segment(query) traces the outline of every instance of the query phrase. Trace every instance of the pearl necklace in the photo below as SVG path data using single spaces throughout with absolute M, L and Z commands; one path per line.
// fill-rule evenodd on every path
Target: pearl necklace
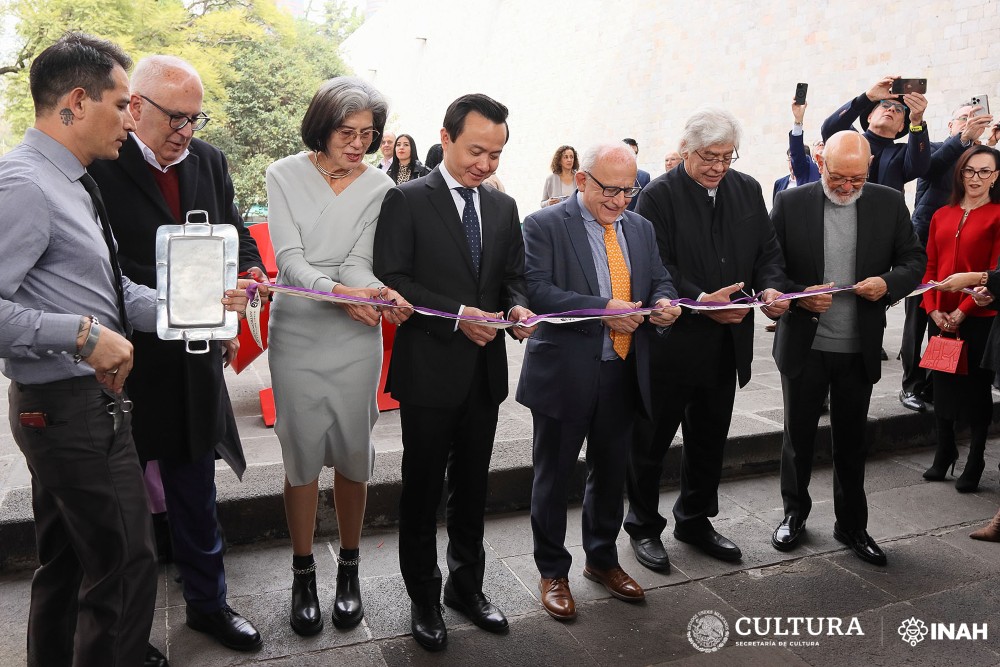
M 357 168 L 357 166 L 343 173 L 337 174 L 326 169 L 320 164 L 318 151 L 313 152 L 314 157 L 313 164 L 320 173 L 331 179 L 342 179 L 352 174 Z

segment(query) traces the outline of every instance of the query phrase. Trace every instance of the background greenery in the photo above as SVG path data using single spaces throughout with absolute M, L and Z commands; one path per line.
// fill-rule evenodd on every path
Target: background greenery
M 264 173 L 270 162 L 303 149 L 298 133 L 301 118 L 320 81 L 350 72 L 337 54 L 340 43 L 361 24 L 362 18 L 337 2 L 326 2 L 320 15 L 308 20 L 295 18 L 269 0 L 0 0 L 0 16 L 13 18 L 18 44 L 7 62 L 0 62 L 0 83 L 8 147 L 15 145 L 34 119 L 28 84 L 28 69 L 34 56 L 67 31 L 78 30 L 115 41 L 137 61 L 144 56 L 156 53 L 175 55 L 187 60 L 200 72 L 205 88 L 204 110 L 213 120 L 197 135 L 225 152 L 229 161 L 238 201 L 244 216 L 253 205 L 266 205 Z

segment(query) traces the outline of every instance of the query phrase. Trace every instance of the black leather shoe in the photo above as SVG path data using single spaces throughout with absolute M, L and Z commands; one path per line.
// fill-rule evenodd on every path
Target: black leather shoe
M 726 561 L 737 561 L 742 559 L 742 553 L 739 547 L 712 528 L 697 532 L 686 532 L 675 528 L 673 533 L 675 538 L 696 547 L 708 555 Z
M 445 605 L 463 614 L 477 626 L 490 632 L 501 634 L 508 632 L 509 628 L 507 619 L 501 611 L 489 601 L 483 593 L 479 592 L 464 595 L 457 592 L 449 579 L 444 586 L 443 599 Z
M 835 523 L 834 528 L 834 537 L 840 542 L 849 546 L 858 557 L 863 560 L 874 565 L 884 566 L 888 563 L 885 554 L 868 534 L 865 530 L 854 531 L 849 533 L 841 530 L 839 526 Z
M 898 397 L 902 405 L 908 409 L 918 412 L 922 412 L 926 410 L 926 405 L 923 399 L 916 394 L 902 390 L 898 393 Z
M 361 595 L 358 570 L 359 564 L 356 558 L 348 562 L 338 557 L 338 569 L 336 591 L 332 617 L 333 625 L 339 629 L 349 629 L 359 625 L 364 615 L 364 610 Z
M 157 648 L 150 644 L 148 644 L 143 664 L 143 667 L 169 667 L 169 664 L 166 658 Z
M 419 605 L 411 601 L 411 630 L 413 637 L 421 646 L 429 651 L 439 651 L 445 648 L 447 641 L 447 631 L 442 617 L 440 604 Z
M 883 346 L 880 351 L 880 359 L 883 361 L 888 361 L 889 357 L 887 352 Z
M 796 548 L 805 529 L 805 523 L 797 517 L 789 515 L 785 517 L 772 534 L 771 542 L 773 547 L 780 551 L 788 551 Z
M 290 624 L 293 630 L 301 636 L 312 636 L 323 630 L 324 624 L 318 598 L 315 573 L 315 564 L 310 567 L 304 570 L 296 571 L 293 567 L 293 580 L 291 592 L 291 601 Z
M 187 605 L 186 612 L 186 623 L 192 629 L 212 636 L 223 645 L 230 649 L 244 651 L 251 651 L 259 649 L 263 644 L 261 636 L 252 623 L 238 614 L 230 606 L 226 605 L 213 613 L 202 613 Z
M 648 538 L 630 538 L 630 543 L 637 561 L 642 565 L 649 569 L 660 572 L 669 573 L 670 569 L 670 564 L 669 559 L 661 540 L 657 537 L 650 537 Z

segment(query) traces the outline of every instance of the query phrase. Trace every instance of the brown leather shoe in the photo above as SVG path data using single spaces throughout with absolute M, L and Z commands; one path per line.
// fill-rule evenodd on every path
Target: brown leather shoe
M 564 578 L 551 579 L 542 577 L 538 586 L 541 593 L 541 601 L 546 612 L 555 619 L 562 621 L 571 620 L 576 618 L 575 604 L 569 586 L 568 579 Z
M 643 589 L 619 566 L 603 571 L 592 568 L 588 564 L 584 569 L 583 573 L 586 578 L 604 585 L 610 594 L 619 599 L 629 602 L 637 602 L 643 600 L 645 596 Z
M 994 542 L 1000 542 L 1000 512 L 999 510 L 989 524 L 969 535 L 973 539 Z

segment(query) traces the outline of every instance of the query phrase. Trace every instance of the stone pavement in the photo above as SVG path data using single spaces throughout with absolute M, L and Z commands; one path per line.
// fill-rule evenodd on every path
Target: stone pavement
M 486 527 L 486 592 L 508 615 L 512 624 L 509 636 L 490 636 L 445 607 L 450 642 L 444 653 L 428 654 L 409 637 L 408 603 L 398 566 L 396 532 L 366 529 L 361 546 L 365 621 L 351 632 L 335 630 L 328 618 L 334 593 L 336 541 L 319 540 L 315 547 L 326 628 L 314 638 L 300 638 L 291 631 L 287 619 L 290 600 L 289 547 L 283 539 L 230 549 L 227 558 L 230 604 L 255 622 L 266 640 L 258 654 L 232 653 L 184 626 L 184 603 L 171 566 L 162 567 L 152 641 L 165 651 L 174 667 L 252 665 L 291 667 L 329 665 L 679 665 L 960 665 L 993 666 L 1000 663 L 1000 544 L 972 541 L 967 533 L 993 515 L 1000 503 L 996 462 L 1000 457 L 1000 441 L 992 440 L 987 451 L 988 468 L 978 494 L 961 495 L 948 483 L 927 483 L 920 477 L 933 455 L 926 448 L 895 451 L 872 460 L 868 468 L 870 531 L 885 549 L 890 565 L 880 568 L 863 563 L 832 538 L 832 471 L 828 465 L 817 467 L 811 487 L 815 501 L 803 545 L 793 553 L 780 553 L 769 545 L 769 535 L 782 516 L 776 473 L 724 480 L 717 528 L 743 547 L 744 561 L 735 564 L 712 560 L 666 534 L 665 542 L 674 567 L 668 576 L 651 572 L 636 564 L 625 535 L 618 541 L 621 564 L 647 591 L 646 603 L 631 605 L 609 597 L 603 588 L 583 578 L 579 507 L 571 509 L 567 541 L 575 560 L 570 580 L 578 605 L 578 620 L 564 624 L 549 618 L 539 604 L 528 517 L 524 512 L 489 516 Z M 23 665 L 30 572 L 23 570 L 0 575 L 0 662 L 3 666 Z M 903 642 L 897 630 L 909 618 L 930 624 L 989 624 L 986 640 L 933 641 L 929 635 L 914 647 Z M 717 611 L 728 622 L 728 642 L 715 653 L 699 653 L 687 639 L 688 623 L 703 610 Z M 823 621 L 823 635 L 811 637 L 803 620 L 797 637 L 783 634 L 739 617 L 786 617 L 837 617 L 844 635 L 827 636 L 829 621 Z M 677 491 L 662 493 L 660 509 L 668 516 Z M 439 531 L 439 562 L 444 566 L 444 529 Z

